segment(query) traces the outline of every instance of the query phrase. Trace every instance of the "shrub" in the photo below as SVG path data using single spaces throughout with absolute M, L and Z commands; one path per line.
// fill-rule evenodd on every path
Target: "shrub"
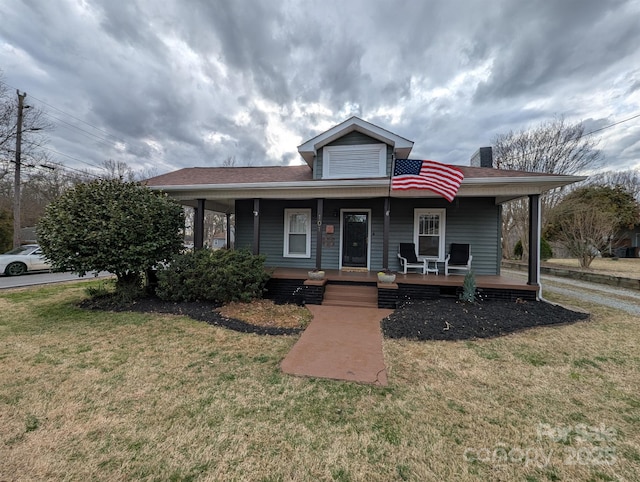
M 126 297 L 136 297 L 141 291 L 142 276 L 145 271 L 170 258 L 183 247 L 184 212 L 180 205 L 163 194 L 136 183 L 114 180 L 99 180 L 74 186 L 48 205 L 37 227 L 37 234 L 43 251 L 55 270 L 70 270 L 81 275 L 91 272 L 107 271 L 117 276 L 116 289 Z
M 553 254 L 551 246 L 545 238 L 541 238 L 540 255 L 541 259 L 543 260 L 547 260 L 553 257 Z
M 540 256 L 542 260 L 547 260 L 553 257 L 553 254 L 551 246 L 545 238 L 541 238 L 540 252 Z M 518 240 L 514 247 L 514 257 L 517 259 L 522 259 L 523 252 L 523 248 L 521 240 Z
M 13 241 L 13 220 L 11 215 L 8 211 L 0 209 L 0 253 L 3 253 L 10 249 L 11 249 Z
M 469 271 L 465 276 L 463 283 L 462 292 L 459 297 L 460 301 L 468 303 L 472 303 L 476 301 L 476 285 L 475 276 L 473 272 Z
M 253 255 L 249 250 L 215 250 L 201 249 L 176 256 L 169 266 L 157 272 L 158 284 L 156 291 L 157 296 L 163 300 L 180 302 L 189 301 L 210 301 L 224 303 L 235 301 L 247 302 L 262 296 L 265 285 L 269 277 L 264 268 L 265 255 Z
M 513 254 L 515 259 L 521 259 L 523 254 L 523 250 L 522 241 L 518 240 L 514 247 Z

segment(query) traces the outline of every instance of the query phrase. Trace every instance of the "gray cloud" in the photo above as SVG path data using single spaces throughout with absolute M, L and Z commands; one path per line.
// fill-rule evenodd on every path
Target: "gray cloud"
M 96 0 L 85 5 L 74 1 L 40 2 L 33 0 L 0 6 L 0 64 L 6 82 L 100 129 L 103 143 L 69 129 L 56 129 L 50 139 L 56 150 L 96 165 L 111 157 L 145 169 L 155 167 L 162 172 L 186 166 L 216 165 L 233 155 L 239 164 L 256 165 L 301 162 L 295 146 L 355 114 L 416 142 L 413 155 L 462 164 L 481 145 L 488 145 L 495 135 L 563 115 L 570 121 L 584 120 L 588 131 L 640 113 L 639 4 L 633 1 L 570 0 L 561 2 L 502 0 L 483 4 L 470 0 L 431 2 L 368 0 L 310 2 L 237 0 L 213 1 Z M 635 129 L 640 119 L 601 132 L 610 162 L 626 167 L 640 164 Z M 63 156 L 60 161 L 71 166 L 76 162 Z

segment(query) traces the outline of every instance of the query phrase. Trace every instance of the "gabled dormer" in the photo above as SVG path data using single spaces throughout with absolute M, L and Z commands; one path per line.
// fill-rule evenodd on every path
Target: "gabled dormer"
M 393 158 L 408 158 L 414 143 L 406 139 L 354 116 L 344 122 L 309 140 L 298 147 L 299 153 L 312 169 L 314 179 L 336 179 L 373 178 L 388 177 L 392 166 Z

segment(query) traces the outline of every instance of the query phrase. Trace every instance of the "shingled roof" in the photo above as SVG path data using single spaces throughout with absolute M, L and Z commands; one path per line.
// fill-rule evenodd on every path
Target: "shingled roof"
M 308 181 L 312 180 L 312 172 L 310 167 L 303 165 L 301 166 L 274 166 L 252 167 L 201 167 L 185 168 L 148 179 L 145 183 L 150 186 L 200 185 L 251 183 L 263 183 Z
M 185 168 L 151 178 L 146 181 L 147 186 L 174 186 L 221 185 L 251 183 L 307 182 L 313 180 L 311 169 L 305 165 L 300 166 L 274 166 L 252 167 L 201 167 Z M 466 179 L 515 178 L 538 177 L 548 176 L 550 174 L 478 167 L 456 166 L 461 169 Z

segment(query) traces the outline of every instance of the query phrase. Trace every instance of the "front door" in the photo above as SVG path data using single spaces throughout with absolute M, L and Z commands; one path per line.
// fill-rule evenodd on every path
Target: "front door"
M 368 257 L 369 213 L 362 211 L 354 211 L 352 212 L 343 212 L 342 241 L 342 267 L 347 267 L 368 268 Z

